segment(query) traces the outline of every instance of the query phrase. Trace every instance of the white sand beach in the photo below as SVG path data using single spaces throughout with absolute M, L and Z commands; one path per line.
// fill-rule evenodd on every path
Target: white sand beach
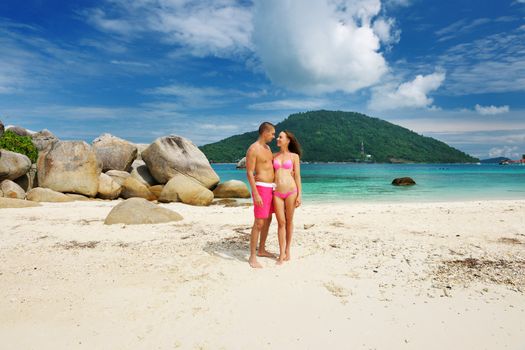
M 417 349 L 525 349 L 525 200 L 470 202 L 382 204 L 306 204 L 297 211 L 292 261 L 278 267 L 273 260 L 261 258 L 264 269 L 250 269 L 247 262 L 249 233 L 252 219 L 252 207 L 194 207 L 176 203 L 161 205 L 181 213 L 185 220 L 176 223 L 152 225 L 104 225 L 103 220 L 117 201 L 99 201 L 45 204 L 37 208 L 0 209 L 0 349 Z M 277 253 L 276 226 L 273 222 L 268 242 L 270 250 Z

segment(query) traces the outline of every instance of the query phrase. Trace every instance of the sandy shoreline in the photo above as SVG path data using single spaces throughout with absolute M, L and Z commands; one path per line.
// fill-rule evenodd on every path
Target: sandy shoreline
M 379 204 L 307 204 L 297 211 L 295 244 L 291 263 L 279 268 L 271 259 L 261 259 L 264 269 L 255 271 L 249 268 L 246 260 L 252 209 L 247 207 L 192 207 L 176 203 L 162 205 L 183 214 L 184 221 L 168 224 L 129 226 L 120 225 L 104 226 L 103 219 L 117 202 L 82 202 L 50 204 L 35 208 L 0 210 L 0 338 L 4 349 L 169 349 L 173 348 L 234 349 L 306 348 L 369 349 L 524 349 L 525 342 L 525 200 L 429 203 Z M 278 251 L 275 222 L 269 237 L 269 250 Z

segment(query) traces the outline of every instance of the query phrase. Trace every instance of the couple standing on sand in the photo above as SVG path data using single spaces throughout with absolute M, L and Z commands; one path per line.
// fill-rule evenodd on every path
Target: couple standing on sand
M 274 255 L 265 250 L 265 244 L 274 211 L 278 224 L 279 257 L 277 259 L 277 265 L 290 260 L 290 249 L 293 230 L 293 217 L 295 208 L 301 206 L 301 193 L 300 162 L 301 150 L 300 145 L 294 135 L 287 130 L 280 132 L 277 141 L 277 145 L 281 150 L 273 155 L 268 143 L 275 138 L 275 126 L 267 121 L 260 125 L 258 140 L 249 147 L 246 157 L 246 165 L 247 177 L 252 191 L 255 219 L 251 232 L 249 265 L 254 268 L 259 268 L 263 266 L 257 261 L 257 257 L 274 257 Z M 257 253 L 257 242 L 260 235 L 259 249 Z

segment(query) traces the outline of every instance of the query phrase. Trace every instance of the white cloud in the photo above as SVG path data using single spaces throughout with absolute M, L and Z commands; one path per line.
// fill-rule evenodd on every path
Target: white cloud
M 154 33 L 161 41 L 179 45 L 194 55 L 201 56 L 209 55 L 228 56 L 235 53 L 244 51 L 251 48 L 252 15 L 250 7 L 234 0 L 207 0 L 203 1 L 177 0 L 107 0 L 108 5 L 104 8 L 94 8 L 84 12 L 89 22 L 102 31 L 119 34 L 128 37 L 132 37 L 143 34 Z
M 463 34 L 468 33 L 480 26 L 494 22 L 498 22 L 499 18 L 494 19 L 486 18 L 479 18 L 473 20 L 469 22 L 465 19 L 462 19 L 451 24 L 435 32 L 439 42 L 446 41 L 457 37 Z
M 517 146 L 503 146 L 501 147 L 495 147 L 491 149 L 490 148 L 489 155 L 491 157 L 501 157 L 514 158 L 518 158 L 519 154 Z
M 145 68 L 150 67 L 150 64 L 141 62 L 130 61 L 118 60 L 111 60 L 110 63 L 112 64 L 124 66 L 137 67 Z
M 495 115 L 497 114 L 508 113 L 510 109 L 508 105 L 500 106 L 498 107 L 493 105 L 487 106 L 482 106 L 476 103 L 475 107 L 475 111 L 482 115 Z
M 153 94 L 164 95 L 169 95 L 183 98 L 188 99 L 197 97 L 201 98 L 205 98 L 221 96 L 225 94 L 225 91 L 217 88 L 211 87 L 198 87 L 187 85 L 172 84 L 167 86 L 158 87 L 147 91 L 147 93 Z
M 487 36 L 450 47 L 435 62 L 435 57 L 429 56 L 423 58 L 424 61 L 443 67 L 447 70 L 447 84 L 444 90 L 449 94 L 460 95 L 509 92 L 514 91 L 525 91 L 525 31 L 516 29 Z
M 148 36 L 174 47 L 173 57 L 189 54 L 197 56 L 241 57 L 248 67 L 265 73 L 274 84 L 293 90 L 308 93 L 325 93 L 339 91 L 351 93 L 378 83 L 389 68 L 381 52 L 382 46 L 387 50 L 400 39 L 400 31 L 396 26 L 395 20 L 384 16 L 382 12 L 382 0 L 290 0 L 258 0 L 252 1 L 228 0 L 206 0 L 197 2 L 188 0 L 105 0 L 105 6 L 96 7 L 82 12 L 89 22 L 103 32 L 114 33 L 130 40 Z M 385 6 L 406 6 L 410 2 L 406 0 L 385 0 Z
M 73 46 L 60 40 L 50 40 L 42 36 L 40 31 L 27 26 L 11 23 L 7 26 L 0 20 L 0 46 L 2 50 L 2 56 L 0 60 L 0 94 L 6 94 L 35 92 L 42 94 L 49 86 L 53 86 L 55 93 L 67 84 L 77 80 L 87 78 L 91 80 L 95 77 L 104 76 L 109 70 L 100 62 L 99 57 L 91 56 L 83 50 L 78 50 Z M 112 68 L 111 72 L 116 71 Z
M 89 21 L 101 30 L 121 34 L 128 35 L 135 31 L 136 29 L 132 24 L 126 20 L 120 19 L 113 19 L 109 18 L 105 11 L 101 9 L 96 8 L 89 11 Z
M 219 124 L 209 123 L 205 123 L 199 125 L 200 128 L 208 130 L 215 130 L 230 131 L 234 131 L 238 129 L 240 125 L 228 124 Z
M 399 86 L 392 84 L 388 84 L 381 86 L 372 89 L 372 96 L 368 106 L 371 110 L 387 110 L 405 108 L 415 108 L 430 107 L 434 100 L 427 95 L 438 89 L 445 79 L 445 73 L 440 72 L 436 72 L 427 76 L 418 75 L 414 80 L 400 84 Z
M 276 84 L 297 91 L 309 93 L 323 93 L 336 91 L 353 92 L 377 83 L 388 70 L 387 64 L 380 51 L 381 45 L 380 35 L 385 40 L 392 40 L 391 27 L 392 23 L 383 18 L 376 28 L 380 34 L 374 31 L 373 20 L 380 13 L 381 5 L 380 0 L 322 0 L 258 0 L 255 5 L 253 38 L 256 52 L 268 77 Z
M 294 99 L 282 99 L 284 100 L 279 100 L 267 102 L 257 103 L 249 105 L 249 108 L 255 110 L 302 110 L 317 109 L 322 108 L 328 105 L 328 101 L 321 99 L 298 100 Z
M 158 98 L 164 100 L 161 103 L 174 105 L 171 101 L 165 101 L 171 99 L 176 100 L 178 109 L 197 108 L 201 109 L 206 108 L 217 107 L 240 100 L 242 98 L 257 98 L 266 94 L 266 90 L 245 90 L 211 87 L 207 87 L 178 84 L 173 84 L 159 87 L 143 91 L 145 94 L 154 95 Z
M 388 45 L 394 44 L 399 42 L 401 33 L 400 29 L 395 29 L 395 20 L 391 18 L 384 19 L 380 18 L 374 22 L 373 27 L 374 31 L 379 38 L 384 43 Z
M 26 75 L 21 64 L 17 64 L 14 60 L 10 62 L 4 57 L 2 62 L 0 64 L 0 94 L 8 94 L 15 93 L 21 89 L 27 82 Z

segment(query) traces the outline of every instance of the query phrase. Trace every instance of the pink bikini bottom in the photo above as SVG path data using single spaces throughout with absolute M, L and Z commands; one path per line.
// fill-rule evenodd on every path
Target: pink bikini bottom
M 294 189 L 294 190 L 284 193 L 283 193 L 276 191 L 273 192 L 274 196 L 276 196 L 282 199 L 285 199 L 291 195 L 297 193 L 297 189 Z

